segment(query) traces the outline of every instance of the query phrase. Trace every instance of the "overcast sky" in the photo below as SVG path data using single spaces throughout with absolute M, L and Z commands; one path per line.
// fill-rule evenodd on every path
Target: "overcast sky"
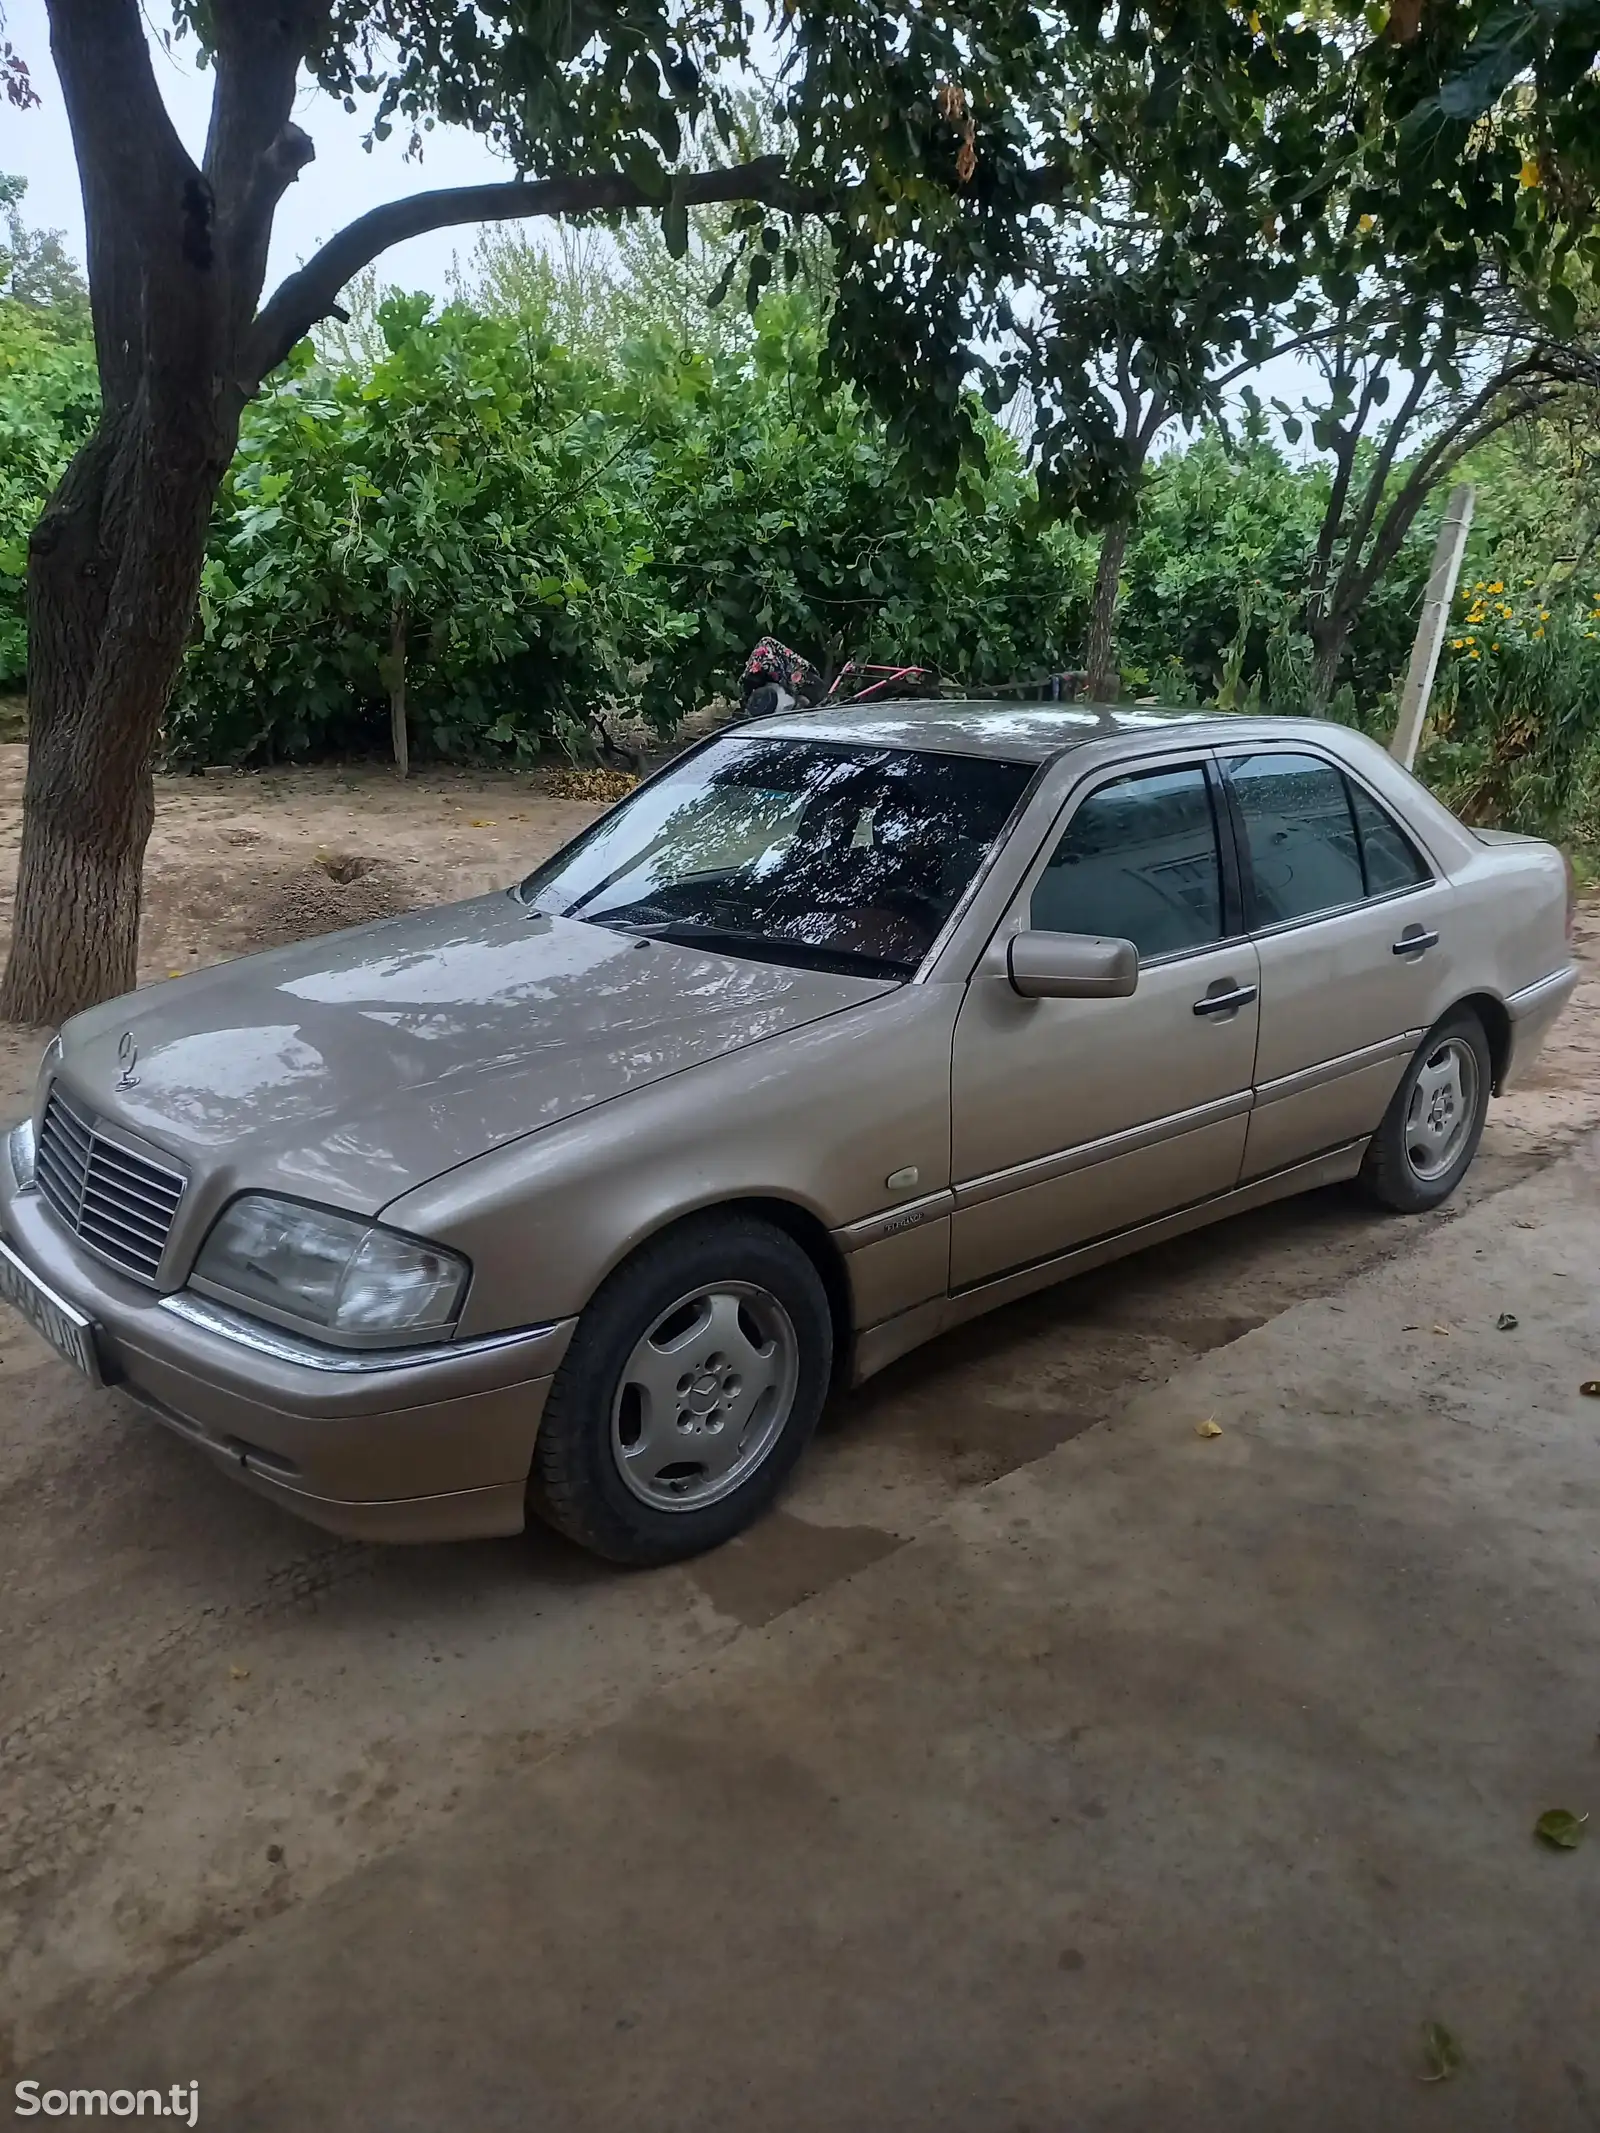
M 459 129 L 437 128 L 426 137 L 423 163 L 405 162 L 398 134 L 368 153 L 362 147 L 365 117 L 346 114 L 340 104 L 308 87 L 301 94 L 295 116 L 316 143 L 316 159 L 289 189 L 276 218 L 268 287 L 315 251 L 335 230 L 372 206 L 414 190 L 503 179 L 515 174 L 476 137 Z M 30 225 L 62 229 L 80 262 L 84 253 L 82 207 L 71 140 L 50 53 L 44 0 L 6 0 L 7 37 L 28 64 L 41 107 L 21 113 L 0 101 L 0 171 L 25 176 L 29 187 L 24 213 Z M 170 56 L 152 36 L 156 77 L 178 132 L 197 158 L 203 146 L 210 106 L 211 78 L 184 61 L 193 41 Z M 431 234 L 394 248 L 379 263 L 383 278 L 409 288 L 444 292 L 453 254 L 469 255 L 476 233 L 470 228 Z M 164 27 L 168 19 L 164 0 L 146 0 L 146 17 Z

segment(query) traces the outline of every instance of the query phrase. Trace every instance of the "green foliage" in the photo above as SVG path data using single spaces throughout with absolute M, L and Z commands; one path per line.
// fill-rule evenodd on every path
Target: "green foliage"
M 94 425 L 100 407 L 92 344 L 60 339 L 56 322 L 26 304 L 0 298 L 0 689 L 20 686 L 26 670 L 25 579 L 28 535 L 69 458 Z
M 1265 308 L 1289 304 L 1304 284 L 1344 304 L 1376 273 L 1400 276 L 1417 314 L 1444 304 L 1470 325 L 1483 280 L 1509 274 L 1530 290 L 1552 330 L 1569 331 L 1595 251 L 1593 200 L 1600 173 L 1600 11 L 1591 0 L 1456 0 L 1445 9 L 1410 0 L 1321 0 L 1316 8 L 1243 7 L 1230 0 L 1125 0 L 1111 20 L 1098 0 L 1044 10 L 992 0 L 797 0 L 762 22 L 738 0 L 677 9 L 664 0 L 593 0 L 581 15 L 517 0 L 442 9 L 426 0 L 338 0 L 302 15 L 308 74 L 386 138 L 397 125 L 420 139 L 438 121 L 473 128 L 534 179 L 615 170 L 637 187 L 674 261 L 694 249 L 679 184 L 712 136 L 742 155 L 741 118 L 752 68 L 772 79 L 778 147 L 728 218 L 748 304 L 798 270 L 797 226 L 813 217 L 830 233 L 838 296 L 827 315 L 828 380 L 852 382 L 889 423 L 891 438 L 946 481 L 985 437 L 968 387 L 987 376 L 993 409 L 1025 385 L 1040 413 L 1040 476 L 1048 494 L 1109 516 L 1130 480 L 1126 440 L 1102 419 L 1106 329 L 1141 342 L 1150 386 L 1182 413 L 1210 406 L 1219 357 L 1254 340 Z M 225 66 L 238 58 L 228 13 L 199 0 L 172 0 L 175 24 Z M 1096 241 L 1121 221 L 1145 233 L 1152 250 L 1137 278 L 1107 269 L 1118 247 Z
M 1078 543 L 1035 522 L 1032 485 L 1008 439 L 991 434 L 988 469 L 965 468 L 950 494 L 930 494 L 914 456 L 894 441 L 849 388 L 824 387 L 818 331 L 804 299 L 770 296 L 760 307 L 751 358 L 708 361 L 644 343 L 630 351 L 630 377 L 651 462 L 654 559 L 649 575 L 675 610 L 699 621 L 671 659 L 653 668 L 642 697 L 647 715 L 664 727 L 731 683 L 754 639 L 770 631 L 831 668 L 848 656 L 917 662 L 979 689 L 1064 664 L 1080 624 L 1085 575 Z
M 1421 761 L 1422 773 L 1468 820 L 1561 837 L 1589 847 L 1600 843 L 1600 577 L 1590 582 L 1544 599 L 1537 580 L 1474 579 L 1461 593 L 1429 720 L 1429 740 Z
M 1167 455 L 1153 468 L 1124 567 L 1124 590 L 1118 625 L 1125 677 L 1143 691 L 1181 700 L 1186 693 L 1241 709 L 1253 685 L 1257 702 L 1281 712 L 1301 713 L 1309 700 L 1311 647 L 1299 624 L 1309 565 L 1328 497 L 1329 473 L 1321 462 L 1292 463 L 1255 423 L 1235 449 L 1216 430 L 1203 433 L 1186 451 Z M 1372 706 L 1403 666 L 1413 635 L 1437 520 L 1425 519 L 1412 534 L 1356 622 L 1347 663 L 1353 702 Z
M 379 746 L 386 733 L 396 606 L 404 608 L 408 705 L 421 752 L 461 758 L 529 755 L 553 740 L 578 751 L 604 709 L 639 711 L 663 731 L 735 683 L 750 645 L 769 630 L 836 664 L 845 655 L 916 659 L 978 688 L 1064 662 L 1081 615 L 1082 565 L 1077 543 L 1035 522 L 1032 486 L 1008 441 L 996 435 L 988 471 L 968 470 L 949 496 L 928 496 L 913 463 L 847 389 L 822 385 L 819 327 L 799 293 L 763 302 L 747 350 L 715 356 L 686 354 L 662 331 L 624 344 L 609 364 L 559 348 L 533 316 L 490 318 L 457 303 L 430 320 L 425 298 L 389 298 L 374 314 L 385 352 L 372 367 L 332 368 L 304 351 L 288 376 L 252 409 L 218 508 L 202 586 L 201 626 L 168 721 L 168 747 L 178 758 L 248 760 Z
M 766 297 L 729 343 L 691 353 L 670 317 L 620 341 L 586 334 L 575 351 L 552 328 L 574 317 L 559 258 L 554 285 L 527 274 L 503 313 L 392 296 L 360 306 L 342 357 L 306 348 L 252 410 L 215 514 L 197 632 L 168 721 L 167 750 L 177 759 L 255 761 L 387 748 L 395 611 L 401 611 L 413 749 L 452 760 L 523 759 L 551 743 L 582 753 L 600 714 L 641 713 L 662 731 L 735 687 L 749 645 L 770 631 L 829 666 L 849 656 L 918 661 L 979 692 L 1079 662 L 1097 539 L 1050 518 L 1010 439 L 989 425 L 986 457 L 942 492 L 854 389 L 828 382 L 823 330 L 805 288 Z M 1600 555 L 1593 550 L 1595 431 L 1570 407 L 1557 420 L 1506 432 L 1465 469 L 1481 485 L 1466 590 L 1440 675 L 1422 769 L 1433 784 L 1474 818 L 1600 843 Z M 1300 627 L 1304 588 L 1330 482 L 1325 461 L 1292 459 L 1251 420 L 1234 440 L 1213 429 L 1153 463 L 1124 568 L 1120 631 L 1125 691 L 1168 701 L 1298 710 L 1307 702 L 1311 648 Z M 53 481 L 97 414 L 92 354 L 23 304 L 0 304 L 0 684 L 22 680 L 25 539 Z M 1336 716 L 1386 732 L 1415 624 L 1435 525 L 1425 514 L 1357 618 Z
M 386 718 L 397 611 L 404 627 L 409 710 L 423 751 L 462 758 L 529 750 L 552 736 L 576 736 L 599 706 L 627 689 L 627 659 L 648 658 L 685 625 L 659 610 L 639 576 L 649 556 L 632 432 L 607 420 L 611 383 L 528 327 L 452 307 L 430 322 L 428 298 L 390 297 L 376 314 L 386 351 L 374 368 L 331 371 L 304 353 L 281 384 L 252 408 L 218 505 L 201 591 L 202 638 L 187 662 L 168 723 L 175 755 L 243 760 L 371 745 Z
M 22 218 L 21 203 L 27 191 L 27 180 L 0 173 L 0 295 L 0 302 L 25 306 L 33 313 L 44 336 L 65 343 L 87 338 L 90 328 L 88 293 L 80 270 L 66 250 L 61 230 L 31 229 Z

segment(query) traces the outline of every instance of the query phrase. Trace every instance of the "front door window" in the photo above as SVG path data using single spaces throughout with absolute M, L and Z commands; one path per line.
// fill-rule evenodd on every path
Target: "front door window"
M 1210 945 L 1223 938 L 1223 905 L 1220 860 L 1211 799 L 1203 768 L 1194 765 L 1122 777 L 1095 790 L 1080 804 L 1033 890 L 1028 921 L 1034 929 L 1131 939 L 1144 962 Z

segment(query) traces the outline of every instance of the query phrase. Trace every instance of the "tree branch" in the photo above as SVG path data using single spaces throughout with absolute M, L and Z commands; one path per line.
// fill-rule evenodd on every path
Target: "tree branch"
M 1443 481 L 1466 455 L 1511 423 L 1534 414 L 1560 396 L 1560 386 L 1553 383 L 1504 406 L 1468 430 L 1455 432 L 1453 442 L 1417 465 L 1384 516 L 1368 563 L 1353 585 L 1349 611 L 1353 612 L 1363 603 L 1396 554 L 1429 492 Z
M 331 308 L 347 283 L 391 246 L 429 231 L 475 222 L 659 208 L 666 197 L 651 194 L 621 172 L 456 188 L 421 193 L 380 206 L 347 226 L 282 283 L 257 316 L 246 349 L 247 388 L 253 388 Z M 762 201 L 792 215 L 816 212 L 829 204 L 829 196 L 801 194 L 787 179 L 783 158 L 773 155 L 729 168 L 674 175 L 671 196 L 686 206 L 733 201 Z
M 1323 620 L 1328 577 L 1349 490 L 1355 458 L 1366 417 L 1370 410 L 1376 374 L 1371 374 L 1365 383 L 1354 421 L 1336 432 L 1334 477 L 1320 527 L 1307 587 L 1307 619 L 1314 629 Z
M 209 212 L 200 175 L 172 125 L 156 82 L 138 0 L 49 0 L 51 43 L 76 156 L 84 201 L 88 274 L 102 395 L 109 414 L 130 405 L 143 368 L 147 277 L 153 261 L 177 258 L 183 246 L 205 247 Z
M 1436 363 L 1432 362 L 1419 366 L 1397 413 L 1388 424 L 1345 548 L 1330 608 L 1337 616 L 1346 605 L 1347 581 L 1361 570 L 1361 552 L 1380 506 L 1398 449 L 1436 373 Z M 1352 441 L 1352 467 L 1356 445 L 1370 407 L 1373 389 L 1381 370 L 1375 365 L 1369 375 Z
M 1141 471 L 1156 437 L 1169 419 L 1170 407 L 1165 393 L 1158 388 L 1153 388 L 1148 409 L 1132 442 L 1137 455 L 1137 463 L 1133 470 L 1136 474 Z
M 212 0 L 216 77 L 203 168 L 215 198 L 219 246 L 227 272 L 230 325 L 236 336 L 249 329 L 264 278 L 274 212 L 284 192 L 314 155 L 313 143 L 292 119 L 298 68 L 326 20 L 330 0 L 279 0 L 267 7 L 255 0 Z
M 1212 390 L 1221 392 L 1252 372 L 1289 354 L 1316 347 L 1326 338 L 1327 328 L 1312 327 L 1274 344 L 1262 353 L 1243 357 L 1230 369 L 1212 380 Z

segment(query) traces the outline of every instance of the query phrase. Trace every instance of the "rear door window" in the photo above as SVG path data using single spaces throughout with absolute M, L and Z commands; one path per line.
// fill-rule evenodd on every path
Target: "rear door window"
M 1289 753 L 1265 752 L 1232 758 L 1226 765 L 1254 891 L 1254 924 L 1268 926 L 1291 922 L 1360 903 L 1366 892 L 1357 827 L 1346 780 L 1334 766 L 1316 757 Z

